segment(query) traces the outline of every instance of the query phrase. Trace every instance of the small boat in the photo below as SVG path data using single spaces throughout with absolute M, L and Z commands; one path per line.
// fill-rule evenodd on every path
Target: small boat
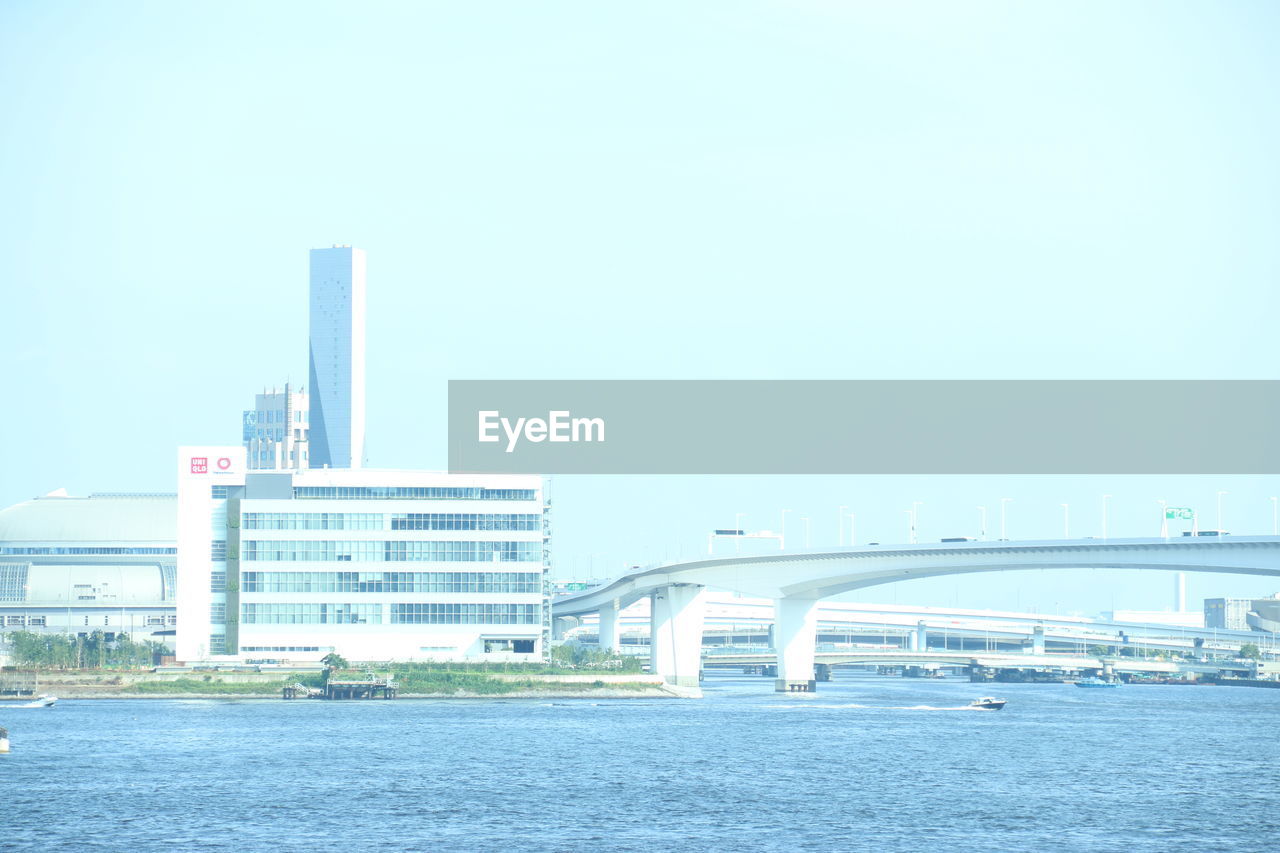
M 1003 708 L 1007 702 L 1005 698 L 985 697 L 981 697 L 970 702 L 969 707 L 974 709 L 991 710 L 999 710 Z
M 30 702 L 17 707 L 30 708 L 38 708 L 53 707 L 58 700 L 56 696 L 42 695 Z
M 1089 688 L 1115 688 L 1120 686 L 1119 681 L 1109 681 L 1094 677 L 1077 680 L 1074 684 L 1078 687 Z
M 10 751 L 10 744 L 7 730 L 0 726 L 0 753 L 6 753 Z

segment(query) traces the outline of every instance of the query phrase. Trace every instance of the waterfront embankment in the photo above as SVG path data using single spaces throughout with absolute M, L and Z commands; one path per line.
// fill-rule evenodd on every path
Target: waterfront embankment
M 478 670 L 413 668 L 397 675 L 400 698 L 622 698 L 665 698 L 689 696 L 689 691 L 672 689 L 651 675 L 631 673 L 506 672 Z M 248 672 L 175 672 L 72 670 L 37 673 L 39 692 L 54 695 L 62 699 L 281 698 L 284 686 L 315 681 L 319 676 L 314 673 Z

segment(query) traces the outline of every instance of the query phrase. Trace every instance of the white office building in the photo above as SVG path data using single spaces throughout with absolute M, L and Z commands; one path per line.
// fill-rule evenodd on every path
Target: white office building
M 313 249 L 310 253 L 310 304 L 309 369 L 311 417 L 310 468 L 359 468 L 364 464 L 365 441 L 365 251 L 347 246 L 335 246 L 328 249 Z
M 204 447 L 179 450 L 177 658 L 188 662 L 208 660 L 318 660 L 332 651 L 352 661 L 541 660 L 549 632 L 549 607 L 545 587 L 549 544 L 540 477 L 528 475 L 454 475 L 419 471 L 328 469 L 286 472 L 248 471 L 243 447 Z

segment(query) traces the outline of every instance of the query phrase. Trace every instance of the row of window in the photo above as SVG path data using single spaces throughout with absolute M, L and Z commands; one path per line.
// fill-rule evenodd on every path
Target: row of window
M 447 603 L 392 603 L 391 608 L 391 624 L 537 624 L 540 619 L 540 606 L 532 604 L 469 604 Z
M 213 540 L 211 543 L 211 559 L 215 562 L 226 561 L 227 545 L 226 540 Z
M 536 573 L 446 572 L 243 572 L 241 591 L 263 593 L 332 592 L 384 593 L 389 592 L 439 593 L 540 593 L 542 584 L 541 574 Z
M 5 546 L 0 548 L 0 555 L 147 555 L 176 554 L 177 549 L 173 547 L 120 547 L 40 546 L 18 547 Z
M 255 512 L 244 514 L 242 524 L 243 529 L 327 529 L 382 530 L 385 525 L 385 516 L 380 513 L 295 513 Z
M 414 561 L 433 562 L 536 562 L 542 560 L 542 546 L 540 542 L 414 541 L 291 541 L 247 540 L 242 543 L 241 560 L 247 562 L 253 561 L 394 562 Z
M 284 603 L 279 604 L 245 603 L 242 607 L 242 622 L 246 624 L 382 624 L 382 606 L 378 604 L 318 604 Z
M 450 513 L 406 513 L 391 515 L 391 530 L 437 530 L 534 531 L 540 529 L 541 516 L 537 514 L 472 514 Z
M 493 489 L 478 487 L 367 487 L 344 486 L 310 487 L 298 486 L 294 490 L 295 498 L 306 499 L 383 500 L 472 500 L 531 501 L 537 499 L 537 489 Z
M 43 615 L 24 616 L 20 615 L 7 615 L 3 621 L 4 627 L 47 627 L 47 617 Z M 176 615 L 165 616 L 161 615 L 146 616 L 145 625 L 150 626 L 176 626 Z M 111 614 L 104 614 L 103 625 L 111 625 Z M 90 616 L 84 616 L 84 625 L 90 625 Z
M 530 604 L 392 603 L 390 614 L 390 624 L 538 624 L 541 618 L 540 605 Z M 242 622 L 246 624 L 382 624 L 382 609 L 380 605 L 350 604 L 305 604 L 293 603 L 271 604 L 244 603 L 242 607 Z
M 503 531 L 508 530 L 535 531 L 541 528 L 541 515 L 532 513 L 516 514 L 484 513 L 400 513 L 391 515 L 390 530 L 484 530 Z M 300 529 L 379 530 L 386 528 L 386 516 L 381 513 L 297 513 L 253 512 L 244 514 L 242 524 L 243 529 L 288 530 Z

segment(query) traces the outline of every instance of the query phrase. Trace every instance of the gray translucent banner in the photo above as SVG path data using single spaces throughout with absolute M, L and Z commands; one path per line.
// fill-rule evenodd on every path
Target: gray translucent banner
M 449 466 L 453 472 L 581 474 L 1280 474 L 1280 381 L 582 381 L 450 381 L 449 386 Z

